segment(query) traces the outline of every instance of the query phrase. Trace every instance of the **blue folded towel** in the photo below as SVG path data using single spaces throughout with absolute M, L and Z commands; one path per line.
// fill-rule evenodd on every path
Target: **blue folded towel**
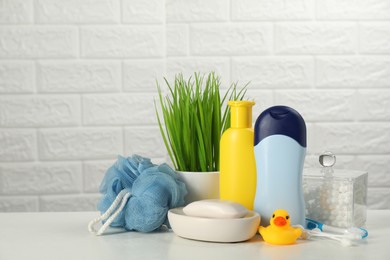
M 169 209 L 182 206 L 184 205 L 184 196 L 188 193 L 184 183 L 180 181 L 176 173 L 166 164 L 156 165 L 152 163 L 150 159 L 138 155 L 134 155 L 127 158 L 119 156 L 117 161 L 107 171 L 100 187 L 100 191 L 103 195 L 97 206 L 98 209 L 102 214 L 108 210 L 115 200 L 121 191 L 125 190 L 130 196 L 123 208 L 123 210 L 119 210 L 117 215 L 110 225 L 117 227 L 123 227 L 128 230 L 133 230 L 143 232 L 150 232 L 159 228 L 164 224 L 168 224 L 167 217 L 167 213 Z

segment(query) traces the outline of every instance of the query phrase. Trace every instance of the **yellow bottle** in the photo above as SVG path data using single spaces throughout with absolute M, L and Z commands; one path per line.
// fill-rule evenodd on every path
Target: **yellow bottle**
M 252 106 L 256 103 L 252 101 L 228 101 L 231 111 L 231 127 L 224 132 L 221 138 L 220 147 L 220 199 L 233 201 L 240 203 L 250 210 L 253 210 L 256 190 L 256 167 L 254 153 L 254 131 L 252 127 Z

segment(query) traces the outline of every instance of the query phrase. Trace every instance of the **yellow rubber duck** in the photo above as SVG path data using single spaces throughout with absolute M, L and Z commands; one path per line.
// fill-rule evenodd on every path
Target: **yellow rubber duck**
M 270 221 L 270 225 L 266 227 L 259 226 L 259 232 L 263 238 L 265 242 L 276 245 L 285 245 L 294 244 L 297 239 L 301 236 L 302 232 L 301 228 L 294 228 L 290 226 L 290 219 L 289 214 L 286 210 L 280 209 L 274 210 L 274 212 L 272 217 Z

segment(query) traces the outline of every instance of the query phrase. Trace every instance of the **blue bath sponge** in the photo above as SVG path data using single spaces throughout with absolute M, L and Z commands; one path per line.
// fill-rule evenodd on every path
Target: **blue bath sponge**
M 188 193 L 184 183 L 180 181 L 176 173 L 166 164 L 156 165 L 152 163 L 150 159 L 138 155 L 134 155 L 127 158 L 119 156 L 117 161 L 108 169 L 100 186 L 100 191 L 103 195 L 97 207 L 102 214 L 107 211 L 121 192 L 124 190 L 131 195 L 122 209 L 109 226 L 122 227 L 128 230 L 133 230 L 143 232 L 151 232 L 161 227 L 164 223 L 167 224 L 167 213 L 169 209 L 182 206 L 184 205 L 184 196 Z

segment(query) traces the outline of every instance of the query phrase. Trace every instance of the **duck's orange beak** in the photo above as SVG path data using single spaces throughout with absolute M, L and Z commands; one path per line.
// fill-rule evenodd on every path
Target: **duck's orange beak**
M 276 217 L 274 220 L 274 224 L 279 227 L 281 227 L 285 226 L 287 222 L 286 219 L 280 216 Z

